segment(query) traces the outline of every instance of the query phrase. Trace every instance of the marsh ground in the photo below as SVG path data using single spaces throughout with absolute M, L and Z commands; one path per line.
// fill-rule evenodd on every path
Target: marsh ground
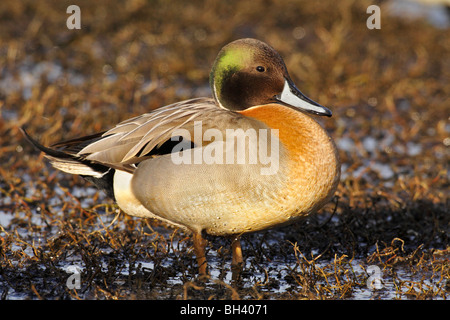
M 125 2 L 97 1 L 78 1 L 82 17 L 80 30 L 68 30 L 66 25 L 68 1 L 23 1 L 2 1 L 0 8 L 0 293 L 1 299 L 449 299 L 450 273 L 449 223 L 450 67 L 450 45 L 448 29 L 437 27 L 424 20 L 391 15 L 387 2 L 377 2 L 381 9 L 381 30 L 369 30 L 366 26 L 368 1 L 275 1 L 155 1 L 133 0 Z M 291 226 L 244 236 L 243 247 L 246 264 L 238 282 L 231 280 L 229 239 L 211 238 L 208 255 L 211 265 L 211 277 L 199 279 L 189 235 L 156 221 L 127 217 L 107 198 L 82 179 L 57 172 L 23 138 L 18 128 L 24 124 L 31 134 L 45 144 L 106 129 L 120 121 L 170 103 L 191 97 L 209 95 L 208 74 L 217 52 L 226 43 L 240 37 L 255 37 L 267 42 L 281 53 L 295 82 L 310 97 L 333 110 L 333 118 L 320 120 L 336 141 L 342 161 L 342 176 L 336 198 L 317 215 Z M 71 288 L 67 280 L 75 273 L 79 273 L 80 288 Z

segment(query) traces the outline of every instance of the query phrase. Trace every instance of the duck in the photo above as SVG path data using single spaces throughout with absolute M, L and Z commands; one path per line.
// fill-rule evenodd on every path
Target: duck
M 220 50 L 212 66 L 209 79 L 212 97 L 193 98 L 161 107 L 119 123 L 108 130 L 56 143 L 48 147 L 41 144 L 21 128 L 24 135 L 36 148 L 43 152 L 54 168 L 70 174 L 81 176 L 94 184 L 114 200 L 122 211 L 131 216 L 157 219 L 191 234 L 199 274 L 205 275 L 209 270 L 206 257 L 207 236 L 222 236 L 231 238 L 231 268 L 242 268 L 244 261 L 240 240 L 242 235 L 293 223 L 316 212 L 331 200 L 337 188 L 340 175 L 340 163 L 337 148 L 332 138 L 314 116 L 332 117 L 331 111 L 303 94 L 295 85 L 280 54 L 265 42 L 250 37 L 230 42 Z

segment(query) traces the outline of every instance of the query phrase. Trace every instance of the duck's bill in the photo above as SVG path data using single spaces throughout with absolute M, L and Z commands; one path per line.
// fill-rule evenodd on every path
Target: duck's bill
M 283 89 L 281 93 L 275 96 L 275 99 L 279 102 L 288 106 L 302 110 L 316 115 L 332 117 L 332 113 L 329 109 L 319 104 L 305 96 L 292 82 L 286 79 Z

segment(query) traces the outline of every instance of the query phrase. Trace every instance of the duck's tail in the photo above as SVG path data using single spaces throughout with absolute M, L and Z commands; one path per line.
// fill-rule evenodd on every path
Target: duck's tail
M 91 140 L 98 138 L 99 135 L 89 136 L 82 140 L 70 140 L 52 145 L 61 149 L 54 149 L 44 146 L 30 136 L 22 126 L 20 129 L 26 139 L 36 148 L 44 153 L 46 158 L 49 159 L 52 166 L 57 169 L 70 174 L 79 175 L 96 185 L 100 189 L 104 190 L 108 196 L 114 198 L 113 187 L 113 178 L 115 169 L 86 159 L 72 151 L 77 149 L 77 143 L 82 145 L 86 142 L 87 138 Z

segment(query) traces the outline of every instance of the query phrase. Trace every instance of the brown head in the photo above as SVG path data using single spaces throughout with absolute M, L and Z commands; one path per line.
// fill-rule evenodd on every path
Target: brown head
M 311 100 L 301 93 L 294 84 L 289 75 L 283 59 L 272 47 L 261 41 L 247 38 L 234 41 L 222 48 L 215 61 L 210 76 L 210 83 L 215 99 L 221 107 L 234 111 L 241 111 L 254 106 L 275 103 L 282 104 L 297 109 L 319 115 L 331 116 L 330 110 Z

